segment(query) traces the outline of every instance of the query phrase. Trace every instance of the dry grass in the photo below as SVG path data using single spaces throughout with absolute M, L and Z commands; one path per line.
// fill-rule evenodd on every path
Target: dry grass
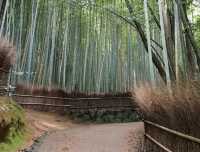
M 162 87 L 153 88 L 148 85 L 145 85 L 135 90 L 136 101 L 139 106 L 140 112 L 145 120 L 151 121 L 161 125 L 178 131 L 197 138 L 200 138 L 200 134 L 199 130 L 200 124 L 200 119 L 199 115 L 200 111 L 200 82 L 196 81 L 192 81 L 180 84 L 172 88 L 170 92 L 168 88 L 162 86 Z M 148 129 L 148 133 L 152 135 L 164 144 L 166 143 L 174 149 L 171 149 L 177 151 L 177 145 L 184 145 L 185 143 L 180 144 L 182 139 L 178 139 L 173 137 L 172 136 L 159 131 L 152 128 Z M 185 147 L 183 151 L 187 151 Z M 186 147 L 190 150 L 192 149 Z M 164 137 L 161 136 L 164 135 Z
M 171 92 L 165 87 L 163 87 L 153 88 L 147 85 L 142 87 L 135 90 L 136 102 L 138 103 L 140 111 L 143 115 L 144 119 L 152 121 L 164 126 L 195 136 L 200 138 L 200 132 L 196 131 L 199 129 L 200 125 L 200 119 L 199 115 L 200 109 L 200 82 L 195 81 L 184 84 L 182 82 L 182 84 L 178 86 L 174 86 Z
M 9 70 L 12 64 L 13 65 L 15 62 L 16 57 L 16 53 L 15 49 L 11 43 L 4 39 L 0 39 L 0 69 L 4 71 L 9 71 Z

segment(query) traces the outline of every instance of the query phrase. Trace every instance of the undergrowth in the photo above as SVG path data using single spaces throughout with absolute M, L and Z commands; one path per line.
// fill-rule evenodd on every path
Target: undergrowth
M 23 109 L 14 102 L 13 103 L 12 99 L 5 97 L 0 97 L 0 151 L 3 152 L 15 152 L 24 142 L 26 137 L 27 138 L 28 137 L 28 133 L 25 126 L 25 118 Z
M 103 111 L 87 111 L 73 112 L 68 115 L 72 118 L 70 119 L 80 122 L 84 122 L 101 123 L 123 123 L 139 121 L 140 119 L 139 115 L 134 111 L 133 110 L 119 111 L 105 111 L 101 110 Z

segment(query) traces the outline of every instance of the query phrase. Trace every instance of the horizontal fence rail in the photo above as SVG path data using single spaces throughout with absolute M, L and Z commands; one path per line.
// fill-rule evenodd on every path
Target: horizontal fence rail
M 37 98 L 51 99 L 64 100 L 101 100 L 105 98 L 110 99 L 132 99 L 132 97 L 84 97 L 82 98 L 76 97 L 72 98 L 74 97 L 68 97 L 64 98 L 60 97 L 54 97 L 44 96 L 30 95 L 15 94 L 12 94 L 12 96 L 20 97 L 24 97 Z
M 9 71 L 5 70 L 1 68 L 0 67 L 0 72 L 7 73 L 9 73 Z
M 157 124 L 149 121 L 144 121 L 145 123 L 153 126 L 167 132 L 177 136 L 193 142 L 195 142 L 199 144 L 200 144 L 200 139 L 190 136 L 174 130 L 168 128 Z
M 71 107 L 71 105 L 61 105 L 51 104 L 37 103 L 22 103 L 18 102 L 18 104 L 26 106 L 26 105 L 35 106 L 43 106 L 56 107 Z
M 189 146 L 191 142 L 191 148 L 194 144 L 198 145 L 199 148 L 197 149 L 192 149 L 192 147 L 189 151 L 186 149 L 184 149 L 185 151 L 190 152 L 196 151 L 199 152 L 200 150 L 200 139 L 186 134 L 182 133 L 178 131 L 176 131 L 152 122 L 150 121 L 144 121 L 145 127 L 145 138 L 155 145 L 161 149 L 165 152 L 177 152 L 178 150 L 176 149 L 170 150 L 169 147 L 168 147 L 159 141 L 160 140 L 154 139 L 157 137 L 154 137 L 151 135 L 152 131 L 151 129 L 148 129 L 148 132 L 146 128 L 151 127 L 155 128 L 161 130 L 161 131 L 166 133 L 166 134 L 175 136 L 176 138 L 181 140 L 182 139 L 188 142 L 185 143 L 186 146 Z M 158 134 L 161 140 L 163 133 L 159 133 L 159 131 L 157 130 L 158 131 L 157 136 Z M 165 140 L 167 139 L 170 140 L 170 138 L 166 138 Z M 168 141 L 164 141 L 167 142 L 169 142 Z M 179 151 L 182 152 L 184 151 Z M 195 147 L 197 147 L 196 145 Z M 148 152 L 148 150 L 146 151 Z
M 8 87 L 6 86 L 0 86 L 0 95 L 4 96 L 2 95 L 8 95 L 9 91 Z

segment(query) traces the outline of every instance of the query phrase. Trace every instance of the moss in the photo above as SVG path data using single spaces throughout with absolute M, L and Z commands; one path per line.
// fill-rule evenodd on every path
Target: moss
M 23 109 L 14 102 L 13 102 L 11 98 L 4 97 L 0 97 L 0 131 L 1 129 L 4 133 L 5 134 L 0 134 L 0 146 L 1 152 L 13 152 L 17 150 L 23 143 L 24 140 L 28 133 L 27 133 L 25 125 L 25 117 Z

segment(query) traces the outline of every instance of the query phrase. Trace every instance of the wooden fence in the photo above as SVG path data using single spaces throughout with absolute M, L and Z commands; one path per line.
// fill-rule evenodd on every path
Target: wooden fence
M 35 109 L 40 110 L 47 109 L 47 111 L 51 111 L 55 109 L 58 109 L 58 111 L 63 111 L 64 109 L 70 111 L 82 111 L 95 110 L 95 111 L 99 110 L 114 111 L 133 110 L 134 106 L 131 98 L 129 97 L 101 97 L 77 98 L 68 98 L 54 97 L 42 96 L 28 95 L 12 94 L 13 98 L 21 105 L 26 108 Z
M 152 122 L 148 121 L 144 121 L 145 127 L 145 152 L 200 152 L 200 139 L 185 134 L 168 128 Z
M 0 69 L 0 96 L 3 96 L 8 94 L 9 90 L 8 91 L 9 85 L 8 87 L 10 79 L 9 78 L 9 71 L 6 71 L 2 69 Z

